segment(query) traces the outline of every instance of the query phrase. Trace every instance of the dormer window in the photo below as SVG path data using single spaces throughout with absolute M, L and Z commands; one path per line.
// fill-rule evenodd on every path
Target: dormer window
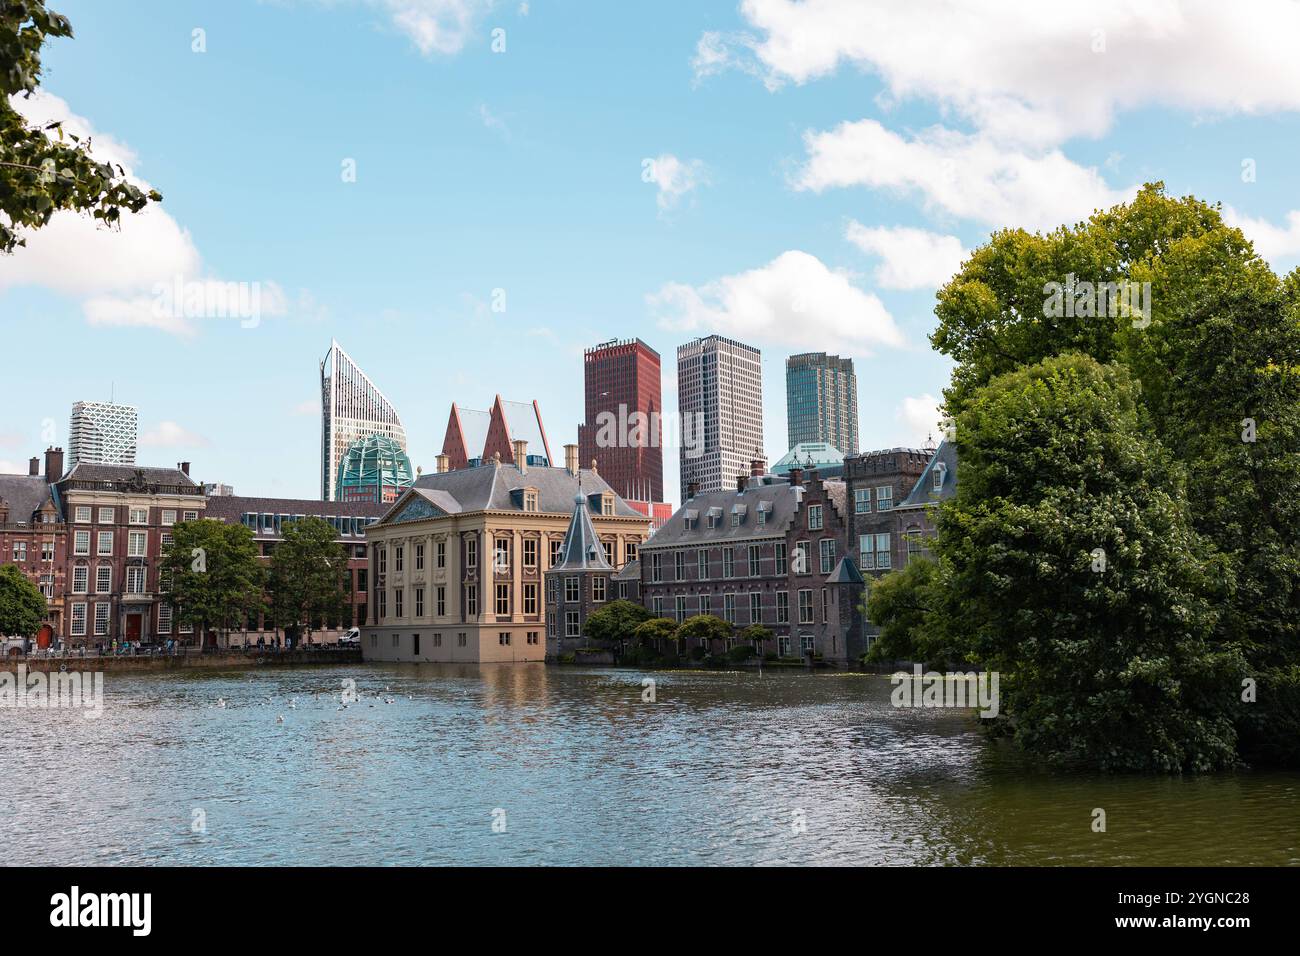
M 946 467 L 943 463 L 938 463 L 933 471 L 933 490 L 936 492 L 942 491 L 943 484 Z
M 538 511 L 538 505 L 539 497 L 537 489 L 533 488 L 525 488 L 523 498 L 523 510 L 526 512 L 534 512 Z
M 609 494 L 604 494 L 601 499 L 601 512 L 602 516 L 614 516 L 614 500 L 613 496 Z

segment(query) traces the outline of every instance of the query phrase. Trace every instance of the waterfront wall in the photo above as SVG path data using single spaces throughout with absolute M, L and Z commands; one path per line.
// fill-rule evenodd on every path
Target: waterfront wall
M 44 657 L 12 656 L 3 658 L 0 668 L 12 670 L 23 663 L 29 672 L 56 672 L 62 669 L 125 672 L 151 672 L 204 669 L 237 669 L 265 665 L 356 665 L 362 662 L 360 649 L 339 649 L 328 651 L 289 651 L 277 653 L 215 653 L 180 655 L 101 656 L 91 655 L 83 657 L 77 655 Z

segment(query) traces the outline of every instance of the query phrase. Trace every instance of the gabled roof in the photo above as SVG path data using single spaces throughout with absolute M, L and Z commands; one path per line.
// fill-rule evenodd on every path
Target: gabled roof
M 640 565 L 639 558 L 626 563 L 614 576 L 614 580 L 623 581 L 640 581 Z
M 936 450 L 925 469 L 908 495 L 896 508 L 919 507 L 951 498 L 956 492 L 957 463 L 956 446 L 945 439 Z M 938 470 L 943 472 L 939 489 L 935 490 L 935 474 Z
M 561 572 L 584 571 L 614 571 L 605 557 L 604 550 L 592 523 L 587 497 L 579 492 L 574 497 L 573 514 L 559 553 L 559 560 L 548 570 Z
M 9 522 L 16 524 L 30 523 L 34 514 L 51 498 L 51 488 L 43 476 L 11 475 L 0 475 L 0 499 L 6 503 L 9 509 Z

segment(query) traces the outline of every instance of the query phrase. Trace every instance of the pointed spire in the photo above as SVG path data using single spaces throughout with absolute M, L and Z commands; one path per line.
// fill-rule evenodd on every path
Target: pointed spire
M 558 562 L 550 569 L 567 571 L 586 570 L 613 571 L 612 567 L 606 560 L 604 551 L 591 519 L 586 497 L 582 493 L 580 478 L 574 501 L 574 510 L 570 525 L 562 544 Z

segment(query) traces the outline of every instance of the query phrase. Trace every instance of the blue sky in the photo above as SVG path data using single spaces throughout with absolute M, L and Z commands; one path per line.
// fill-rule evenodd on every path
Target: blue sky
M 0 427 L 0 467 L 16 467 L 65 434 L 71 402 L 110 396 L 140 406 L 143 463 L 194 462 L 196 478 L 231 482 L 239 493 L 314 497 L 319 484 L 318 362 L 334 336 L 391 398 L 406 424 L 413 463 L 432 470 L 451 402 L 485 409 L 495 396 L 540 402 L 553 449 L 574 439 L 582 413 L 582 348 L 612 337 L 641 336 L 663 355 L 666 408 L 675 409 L 675 347 L 716 330 L 763 349 L 767 457 L 785 453 L 784 357 L 823 349 L 856 358 L 863 448 L 915 443 L 925 438 L 950 365 L 928 348 L 935 288 L 998 225 L 1046 228 L 1126 197 L 1145 180 L 1163 179 L 1171 192 L 1220 201 L 1280 271 L 1300 258 L 1300 175 L 1294 160 L 1300 79 L 1285 41 L 1300 27 L 1293 3 L 1260 2 L 1250 18 L 1207 5 L 1101 3 L 1069 16 L 935 3 L 896 5 L 840 0 L 633 4 L 456 0 L 135 0 L 131 4 L 54 0 L 78 35 L 47 46 L 43 99 L 20 107 L 33 119 L 62 116 L 166 197 L 161 210 L 127 220 L 119 233 L 96 232 L 84 219 L 57 223 L 0 266 L 0 302 L 10 381 Z M 223 318 L 160 318 L 148 309 L 156 281 L 261 282 L 264 313 L 255 328 Z M 668 497 L 677 497 L 675 453 L 665 457 Z M 495 289 L 505 290 L 505 312 L 490 309 Z M 493 52 L 494 30 L 504 31 L 505 51 Z

